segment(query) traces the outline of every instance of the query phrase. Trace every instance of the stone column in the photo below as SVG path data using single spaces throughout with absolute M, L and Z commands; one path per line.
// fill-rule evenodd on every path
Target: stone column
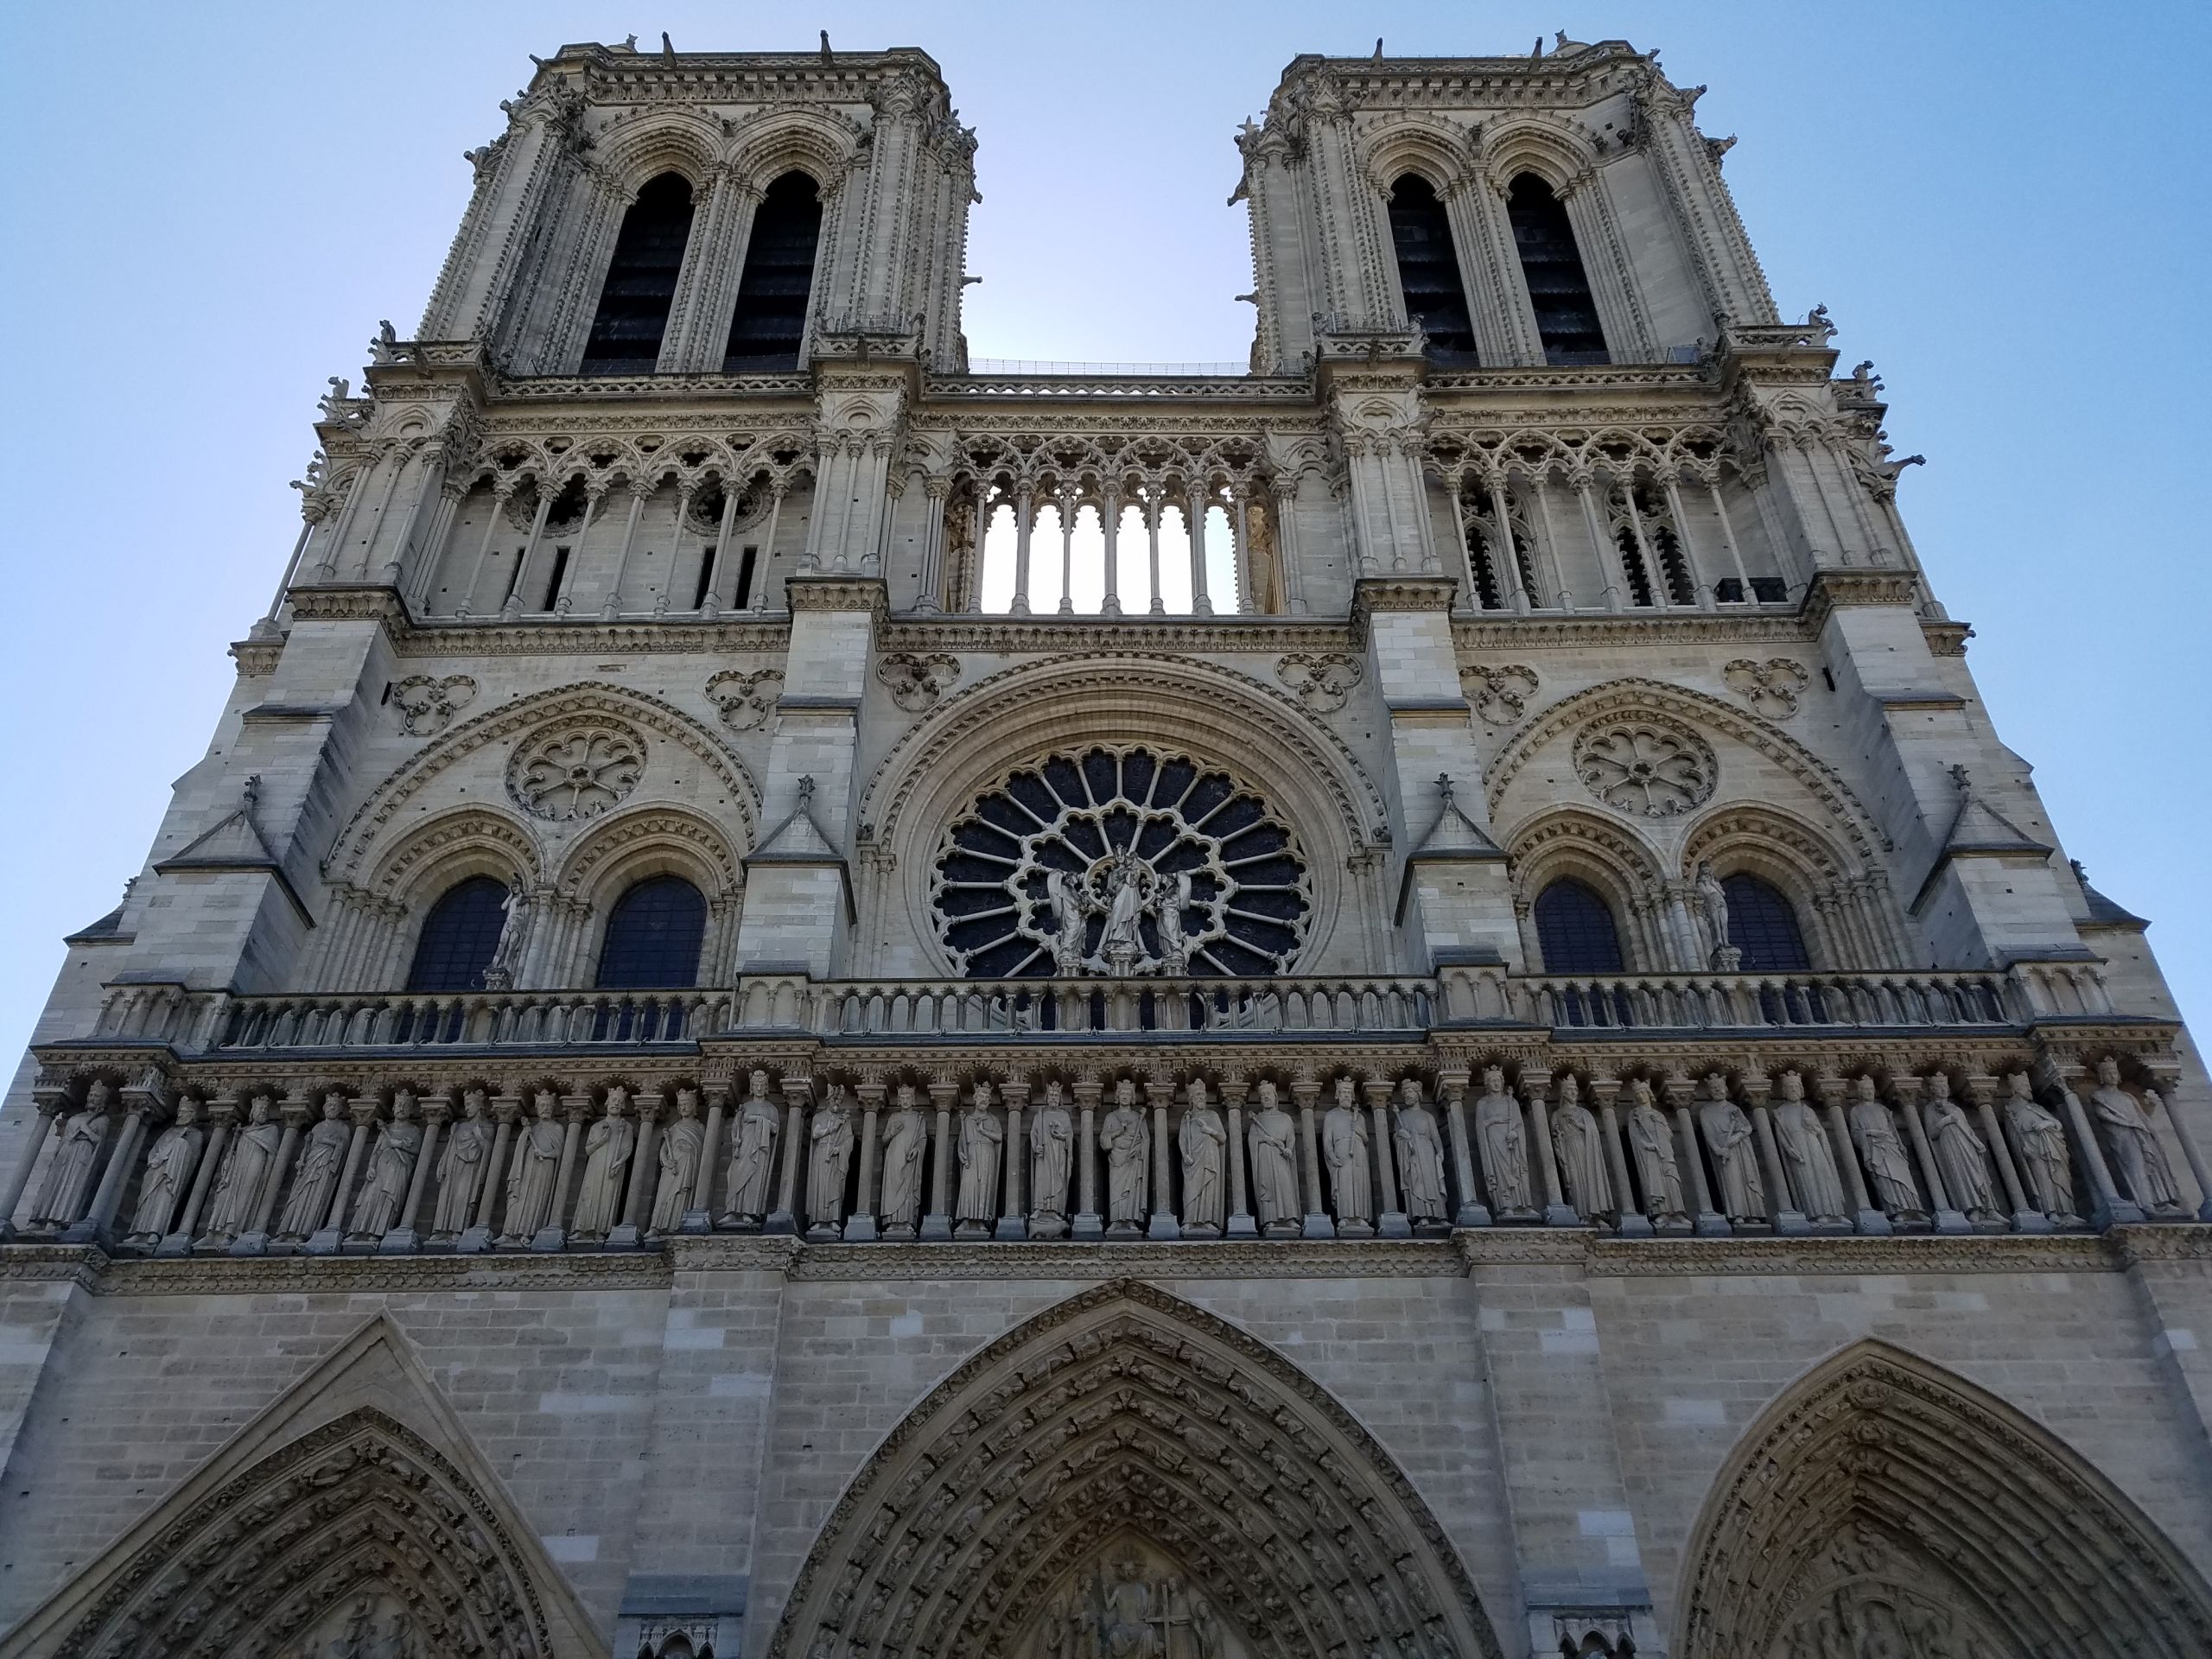
M 1117 617 L 1122 613 L 1118 588 L 1118 523 L 1121 512 L 1121 501 L 1117 485 L 1109 482 L 1103 488 L 1100 505 L 1104 547 L 1104 581 L 1102 615 Z
M 2179 1081 L 2178 1063 L 2171 1061 L 2150 1062 L 2156 1085 L 2148 1090 L 2152 1099 L 2152 1122 L 2155 1124 L 2158 1116 L 2165 1117 L 2201 1194 L 2196 1214 L 2198 1220 L 2212 1221 L 2212 1177 L 2192 1130 L 2182 1115 L 2174 1110 L 2171 1103 Z
M 2078 1062 L 2061 1059 L 2047 1053 L 2038 1058 L 2035 1074 L 2040 1085 L 2061 1095 L 2065 1119 L 2072 1131 L 2075 1155 L 2087 1173 L 2092 1202 L 2091 1224 L 2100 1230 L 2113 1225 L 2138 1223 L 2146 1219 L 2142 1209 L 2130 1198 L 2120 1196 L 2090 1121 L 2073 1084 L 2084 1072 Z
M 1027 1237 L 1025 1182 L 1028 1164 L 1028 1149 L 1023 1137 L 1022 1121 L 1030 1086 L 1025 1078 L 1012 1078 L 999 1087 L 1006 1109 L 1002 1158 L 1003 1187 L 1002 1213 L 995 1228 L 995 1237 L 1020 1240 Z
M 1025 485 L 1017 489 L 1015 495 L 1016 533 L 1014 587 L 1009 614 L 1028 614 L 1030 611 L 1029 588 L 1033 499 L 1029 488 Z
M 658 1093 L 640 1093 L 634 1097 L 636 1131 L 621 1220 L 609 1233 L 606 1243 L 613 1248 L 634 1248 L 639 1243 L 649 1217 L 653 1175 L 657 1173 L 656 1133 L 664 1101 Z
M 1363 1085 L 1370 1119 L 1371 1158 L 1379 1191 L 1376 1231 L 1380 1237 L 1411 1237 L 1411 1223 L 1401 1207 L 1395 1169 L 1395 1144 L 1391 1135 L 1389 1113 L 1393 1086 L 1388 1080 L 1370 1078 Z
M 845 1224 L 843 1236 L 848 1242 L 873 1242 L 880 1237 L 880 1222 L 874 1210 L 876 1167 L 879 1155 L 878 1124 L 880 1109 L 887 1085 L 880 1076 L 868 1076 L 855 1084 L 854 1092 L 861 1108 L 859 1180 L 854 1212 Z
M 1551 1138 L 1547 1102 L 1551 1074 L 1534 1068 L 1524 1068 L 1517 1082 L 1526 1107 L 1531 1154 L 1537 1175 L 1545 1224 L 1553 1226 L 1583 1226 L 1583 1217 L 1563 1199 L 1555 1153 Z
M 1466 1125 L 1464 1097 L 1468 1082 L 1465 1072 L 1442 1073 L 1439 1080 L 1439 1093 L 1442 1096 L 1450 1144 L 1456 1198 L 1453 1219 L 1455 1227 L 1492 1225 L 1493 1217 L 1481 1199 L 1475 1174 L 1473 1152 Z
M 1103 1221 L 1098 1211 L 1096 1126 L 1096 1110 L 1104 1087 L 1096 1077 L 1087 1075 L 1076 1080 L 1071 1089 L 1077 1103 L 1078 1187 L 1078 1211 L 1071 1219 L 1071 1237 L 1078 1240 L 1096 1240 L 1103 1237 Z
M 492 1103 L 494 1128 L 494 1139 L 474 1224 L 455 1241 L 455 1253 L 479 1253 L 489 1249 L 494 1215 L 506 1180 L 508 1154 L 515 1122 L 523 1105 L 519 1093 L 508 1093 L 495 1096 Z
M 1321 1090 L 1318 1080 L 1303 1071 L 1293 1082 L 1290 1088 L 1297 1105 L 1306 1212 L 1303 1220 L 1302 1236 L 1313 1238 L 1335 1237 L 1335 1228 L 1324 1203 L 1315 1102 Z
M 946 506 L 951 486 L 950 479 L 930 474 L 924 478 L 926 509 L 919 588 L 914 608 L 919 613 L 938 613 L 945 609 L 940 595 L 944 579 L 944 533 Z
M 27 1138 L 19 1160 L 9 1177 L 0 1205 L 0 1243 L 16 1236 L 13 1217 L 48 1141 L 52 1139 L 61 1120 L 60 1110 L 65 1097 L 59 1094 L 41 1092 L 35 1096 L 34 1108 L 40 1123 Z
M 805 1108 L 810 1090 L 810 1077 L 790 1075 L 781 1081 L 786 1101 L 784 1154 L 779 1175 L 776 1209 L 764 1220 L 763 1233 L 791 1234 L 797 1230 L 796 1217 L 797 1192 L 802 1160 L 804 1153 Z
M 1072 614 L 1074 610 L 1071 593 L 1072 574 L 1072 532 L 1077 510 L 1075 493 L 1066 490 L 1055 499 L 1062 535 L 1062 590 L 1057 607 L 1059 614 Z
M 919 1235 L 922 1241 L 949 1240 L 952 1236 L 952 1223 L 950 1212 L 950 1171 L 952 1160 L 951 1117 L 959 1090 L 957 1081 L 941 1077 L 933 1078 L 927 1085 L 934 1109 L 934 1126 L 929 1207 L 922 1220 Z
M 1924 1191 L 1928 1193 L 1936 1233 L 1954 1234 L 1971 1232 L 1971 1225 L 1963 1213 L 1952 1205 L 1943 1184 L 1926 1134 L 1922 1109 L 1923 1079 L 1917 1077 L 1897 1077 L 1893 1084 L 1897 1112 L 1902 1116 Z
M 1257 1224 L 1249 1207 L 1247 1164 L 1243 1113 L 1249 1086 L 1244 1080 L 1224 1081 L 1219 1090 L 1224 1107 L 1227 1133 L 1227 1171 L 1229 1185 L 1229 1205 L 1224 1236 L 1233 1238 L 1253 1238 L 1258 1236 Z
M 1234 569 L 1238 585 L 1236 610 L 1245 614 L 1258 614 L 1260 610 L 1254 591 L 1253 568 L 1249 536 L 1249 499 L 1248 485 L 1240 481 L 1232 486 L 1230 521 Z
M 1768 1214 L 1777 1235 L 1810 1234 L 1810 1221 L 1793 1200 L 1778 1148 L 1769 1101 L 1772 1087 L 1771 1078 L 1753 1074 L 1745 1078 L 1742 1087 L 1754 1128 L 1758 1154 L 1769 1193 Z
M 2000 1128 L 1995 1109 L 1999 1084 L 1997 1077 L 1984 1074 L 1970 1074 L 1966 1080 L 1967 1093 L 1973 1105 L 2012 1211 L 2013 1230 L 2023 1233 L 2055 1231 L 2051 1220 L 2028 1203 L 2009 1146 Z
M 1588 1089 L 1598 1103 L 1597 1113 L 1609 1177 L 1615 1192 L 1617 1235 L 1626 1237 L 1646 1237 L 1653 1236 L 1652 1221 L 1638 1210 L 1636 1191 L 1630 1181 L 1615 1106 L 1622 1084 L 1618 1078 L 1593 1078 Z
M 1152 614 L 1164 614 L 1165 610 L 1160 585 L 1160 527 L 1162 504 L 1159 489 L 1149 486 L 1145 493 L 1143 508 L 1147 534 L 1149 594 L 1148 612 Z
M 1679 1142 L 1678 1155 L 1693 1209 L 1694 1233 L 1699 1236 L 1727 1236 L 1733 1230 L 1728 1220 L 1713 1210 L 1700 1140 L 1690 1107 L 1695 1087 L 1687 1077 L 1673 1073 L 1661 1085 L 1675 1117 Z
M 372 1128 L 378 1120 L 378 1103 L 373 1096 L 354 1099 L 348 1107 L 353 1126 L 346 1154 L 323 1227 L 308 1237 L 304 1249 L 310 1255 L 336 1254 L 343 1238 L 348 1205 Z
M 1175 1240 L 1182 1236 L 1173 1203 L 1171 1188 L 1172 1150 L 1168 1130 L 1168 1110 L 1175 1089 L 1172 1080 L 1156 1074 L 1146 1077 L 1142 1085 L 1150 1103 L 1152 1121 L 1152 1208 L 1147 1226 L 1147 1237 L 1157 1240 Z
M 1213 614 L 1213 607 L 1208 592 L 1204 541 L 1206 501 L 1198 485 L 1192 484 L 1186 498 L 1186 521 L 1188 527 L 1193 614 L 1204 616 Z
M 216 1177 L 231 1129 L 240 1112 L 235 1095 L 219 1096 L 209 1108 L 210 1133 L 182 1217 L 175 1224 L 175 1230 L 162 1240 L 155 1253 L 161 1256 L 182 1256 L 191 1254 L 202 1209 Z
M 423 1102 L 424 1125 L 420 1146 L 401 1211 L 394 1229 L 384 1236 L 378 1247 L 378 1254 L 410 1254 L 419 1248 L 416 1218 L 435 1160 L 442 1128 L 451 1116 L 451 1097 L 434 1095 Z
M 691 1206 L 684 1212 L 677 1230 L 686 1233 L 705 1233 L 712 1230 L 714 1210 L 714 1187 L 721 1135 L 729 1091 L 725 1084 L 713 1084 L 706 1086 L 708 1109 L 702 1132 L 699 1172 Z

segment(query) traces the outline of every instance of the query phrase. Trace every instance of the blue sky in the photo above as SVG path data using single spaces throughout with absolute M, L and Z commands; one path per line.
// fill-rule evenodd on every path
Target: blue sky
M 410 333 L 467 194 L 462 152 L 499 130 L 497 107 L 560 42 L 671 32 L 680 49 L 764 49 L 918 44 L 936 56 L 980 145 L 966 327 L 977 357 L 1154 361 L 1241 359 L 1250 338 L 1249 248 L 1230 136 L 1298 53 L 1515 54 L 1554 31 L 1660 46 L 1677 81 L 1709 83 L 1700 124 L 1740 138 L 1726 171 L 1784 314 L 1830 306 L 1844 365 L 1871 356 L 1888 382 L 1897 451 L 1929 456 L 1903 484 L 1904 512 L 1941 598 L 1978 630 L 1969 658 L 2005 741 L 2031 760 L 2061 836 L 2104 892 L 2155 920 L 2152 938 L 2187 1012 L 2212 1007 L 2212 889 L 2202 846 L 2212 816 L 2207 608 L 2208 127 L 2201 69 L 2212 7 L 1956 4 L 1219 4 L 813 6 L 381 3 L 372 8 L 89 3 L 59 11 L 10 7 L 3 23 L 18 72 L 0 114 L 10 257 L 0 268 L 9 603 L 20 621 L 0 668 L 18 798 L 1 817 L 0 1049 L 21 1045 L 61 957 L 60 936 L 110 909 L 151 840 L 173 779 L 200 756 L 232 677 L 224 648 L 262 612 L 298 528 L 294 479 L 312 453 L 314 400 L 330 374 L 355 376 L 378 317 Z

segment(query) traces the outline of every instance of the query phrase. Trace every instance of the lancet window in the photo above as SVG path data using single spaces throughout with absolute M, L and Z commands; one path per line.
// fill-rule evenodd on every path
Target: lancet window
M 1389 215 L 1404 303 L 1410 320 L 1426 333 L 1430 359 L 1459 365 L 1474 365 L 1477 355 L 1468 304 L 1445 207 L 1426 179 L 1410 174 L 1396 181 L 1389 200 Z
M 620 896 L 609 914 L 599 964 L 598 985 L 608 988 L 667 988 L 696 986 L 706 921 L 706 902 L 696 885 L 677 875 L 657 875 L 635 883 Z
M 1586 883 L 1563 876 L 1550 882 L 1536 898 L 1534 911 L 1544 972 L 1560 975 L 1617 974 L 1625 970 L 1615 916 L 1603 898 Z
M 778 177 L 768 187 L 754 213 L 723 364 L 725 372 L 791 372 L 798 368 L 820 235 L 823 207 L 814 180 L 795 170 Z
M 484 973 L 493 961 L 505 920 L 505 887 L 489 876 L 474 876 L 459 882 L 442 894 L 424 918 L 405 988 L 419 992 L 453 991 L 482 988 Z
M 1524 608 L 1546 602 L 1536 573 L 1533 536 L 1521 500 L 1506 499 L 1504 527 L 1498 524 L 1498 502 L 1505 491 L 1478 488 L 1478 493 L 1470 498 L 1462 486 L 1463 537 L 1466 554 L 1471 607 L 1485 610 Z
M 1767 972 L 1808 971 L 1812 964 L 1794 906 L 1778 889 L 1756 875 L 1740 873 L 1724 877 L 1721 885 L 1727 907 L 1729 943 L 1742 951 L 1741 967 L 1747 971 Z
M 1532 174 L 1522 174 L 1512 181 L 1508 195 L 1508 212 L 1546 361 L 1553 365 L 1602 364 L 1610 361 L 1591 288 L 1565 207 L 1548 184 Z
M 1698 602 L 1698 588 L 1683 540 L 1669 505 L 1646 482 L 1624 482 L 1609 493 L 1612 537 L 1618 552 L 1629 602 L 1640 607 L 1657 605 L 1691 606 Z
M 647 182 L 625 213 L 581 366 L 586 374 L 651 373 L 659 355 L 693 218 L 692 187 L 680 175 L 667 172 Z

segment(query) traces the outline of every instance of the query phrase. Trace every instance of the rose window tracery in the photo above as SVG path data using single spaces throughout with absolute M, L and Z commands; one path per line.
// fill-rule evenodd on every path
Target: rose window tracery
M 1590 728 L 1579 735 L 1573 750 L 1575 772 L 1586 787 L 1605 804 L 1634 817 L 1661 818 L 1688 813 L 1711 798 L 1716 784 L 1717 765 L 1711 747 L 1693 732 L 1669 722 L 1643 719 Z
M 942 939 L 967 977 L 1270 976 L 1287 971 L 1302 943 L 1311 905 L 1309 877 L 1292 831 L 1256 792 L 1220 770 L 1146 747 L 1100 748 L 1053 756 L 1016 771 L 950 829 L 936 862 L 933 899 Z
M 644 741 L 631 728 L 610 721 L 568 727 L 542 734 L 518 748 L 508 767 L 508 788 L 517 802 L 535 817 L 554 822 L 569 822 L 595 816 L 619 804 L 634 790 L 645 765 Z

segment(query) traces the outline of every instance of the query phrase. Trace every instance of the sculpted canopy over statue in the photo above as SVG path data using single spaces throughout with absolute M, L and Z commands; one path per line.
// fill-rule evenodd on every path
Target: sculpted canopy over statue
M 148 1156 L 129 1236 L 131 1242 L 144 1244 L 156 1243 L 172 1224 L 196 1166 L 204 1136 L 197 1123 L 197 1105 L 188 1096 L 178 1103 L 175 1121 L 156 1141 Z
M 1224 1175 L 1227 1133 L 1219 1115 L 1210 1103 L 1206 1084 L 1195 1078 L 1187 1085 L 1185 1110 L 1177 1136 L 1183 1176 L 1182 1224 L 1186 1234 L 1195 1230 L 1218 1232 L 1224 1224 Z
M 1560 1082 L 1559 1103 L 1550 1122 L 1554 1150 L 1568 1201 L 1583 1219 L 1614 1215 L 1616 1209 L 1597 1118 L 1581 1102 L 1579 1081 L 1570 1073 Z
M 766 1071 L 752 1071 L 747 1096 L 733 1123 L 731 1152 L 727 1173 L 723 1223 L 738 1225 L 759 1225 L 767 1213 L 774 1153 L 780 1122 L 779 1113 L 767 1096 L 769 1077 Z
M 1073 1136 L 1071 1119 L 1064 1102 L 1062 1084 L 1056 1079 L 1047 1082 L 1043 1100 L 1032 1122 L 1029 1131 L 1031 1154 L 1031 1236 L 1037 1237 L 1058 1237 L 1065 1232 L 1067 1223 L 1066 1201 L 1071 1172 Z
M 487 1170 L 495 1129 L 486 1119 L 486 1094 L 480 1087 L 465 1090 L 462 1118 L 454 1125 L 435 1168 L 439 1188 L 430 1236 L 440 1239 L 452 1237 L 470 1226 Z
M 404 1088 L 396 1092 L 391 1121 L 382 1125 L 369 1161 L 369 1177 L 362 1191 L 349 1235 L 355 1239 L 380 1238 L 397 1225 L 423 1138 L 413 1093 Z
M 2095 1121 L 2103 1126 L 2113 1153 L 2113 1167 L 2127 1196 L 2148 1211 L 2170 1212 L 2180 1208 L 2178 1190 L 2151 1117 L 2133 1095 L 2121 1088 L 2118 1061 L 2107 1057 L 2097 1063 L 2098 1086 L 2089 1100 Z
M 1525 1131 L 1519 1102 L 1505 1091 L 1503 1071 L 1493 1065 L 1484 1071 L 1484 1092 L 1475 1106 L 1475 1137 L 1480 1151 L 1483 1171 L 1498 1219 L 1526 1218 L 1535 1215 L 1527 1158 Z
M 1656 1223 L 1685 1223 L 1688 1220 L 1682 1183 L 1675 1153 L 1672 1125 L 1655 1103 L 1651 1085 L 1640 1077 L 1630 1081 L 1632 1104 L 1628 1116 L 1627 1134 L 1646 1214 Z
M 340 1092 L 334 1089 L 323 1095 L 321 1120 L 310 1129 L 298 1154 L 290 1192 L 284 1204 L 276 1232 L 279 1239 L 302 1240 L 321 1228 L 330 1210 L 332 1198 L 340 1175 L 351 1138 L 351 1128 L 344 1120 L 345 1098 Z
M 1135 1107 L 1135 1084 L 1125 1077 L 1116 1084 L 1115 1105 L 1100 1127 L 1100 1147 L 1106 1154 L 1109 1225 L 1135 1228 L 1142 1223 L 1147 1196 L 1150 1132 L 1141 1111 Z
M 912 1084 L 900 1084 L 894 1093 L 895 1106 L 884 1126 L 880 1219 L 887 1236 L 907 1238 L 916 1236 L 921 1195 L 921 1164 L 926 1141 L 925 1122 L 917 1105 L 916 1090 Z
M 109 1130 L 110 1084 L 98 1078 L 89 1084 L 84 1103 L 67 1118 L 32 1214 L 38 1224 L 67 1228 L 82 1217 L 92 1192 L 92 1176 Z
M 1393 1135 L 1404 1211 L 1414 1224 L 1444 1222 L 1447 1217 L 1443 1149 L 1435 1116 L 1423 1102 L 1421 1082 L 1411 1077 L 1402 1079 L 1399 1090 L 1400 1101 Z
M 1257 1104 L 1247 1132 L 1254 1205 L 1262 1231 L 1296 1232 L 1301 1212 L 1295 1169 L 1295 1122 L 1280 1104 L 1277 1086 L 1270 1080 L 1258 1084 Z
M 1784 1071 L 1778 1083 L 1782 1099 L 1774 1110 L 1776 1134 L 1799 1210 L 1814 1224 L 1833 1224 L 1849 1220 L 1846 1197 L 1828 1135 L 1819 1116 L 1805 1099 L 1802 1077 L 1796 1070 Z
M 2008 1073 L 2005 1117 L 2014 1140 L 2029 1185 L 2029 1194 L 2038 1211 L 2062 1225 L 2079 1224 L 2082 1217 L 2075 1212 L 2074 1179 L 2065 1129 L 2058 1118 L 2034 1101 L 2030 1077 L 2023 1072 Z

